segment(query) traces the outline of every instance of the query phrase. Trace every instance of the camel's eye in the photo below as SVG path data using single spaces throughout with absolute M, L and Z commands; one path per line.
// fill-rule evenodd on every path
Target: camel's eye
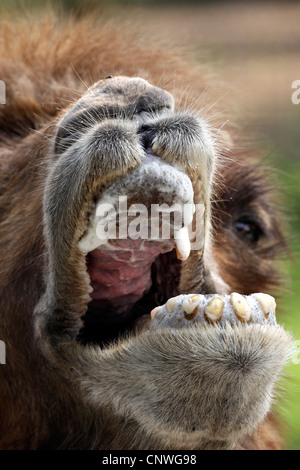
M 256 244 L 264 233 L 262 227 L 262 225 L 258 219 L 258 218 L 252 215 L 242 215 L 235 221 L 234 226 L 235 230 L 240 238 L 252 244 Z

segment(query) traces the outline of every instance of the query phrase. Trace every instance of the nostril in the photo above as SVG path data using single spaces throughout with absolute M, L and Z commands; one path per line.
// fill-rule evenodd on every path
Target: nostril
M 167 110 L 171 110 L 171 107 L 167 105 L 153 105 L 147 104 L 144 106 L 140 106 L 140 104 L 138 104 L 135 108 L 133 115 L 139 115 L 142 113 L 146 113 L 157 114 Z
M 148 125 L 144 124 L 146 125 L 141 125 L 138 130 L 138 134 L 139 136 L 140 142 L 144 149 L 146 150 L 152 147 L 153 142 L 155 135 L 155 130 L 152 126 Z
M 169 111 L 173 110 L 174 106 L 174 100 L 171 94 L 164 90 L 154 87 L 149 91 L 150 92 L 145 93 L 139 97 L 135 105 L 135 109 L 134 114 L 140 114 L 144 112 L 149 113 L 161 113 L 164 111 Z

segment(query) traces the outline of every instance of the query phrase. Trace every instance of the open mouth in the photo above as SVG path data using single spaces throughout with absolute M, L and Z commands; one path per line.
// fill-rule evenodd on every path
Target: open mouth
M 84 317 L 84 326 L 77 338 L 83 342 L 93 342 L 101 345 L 105 345 L 134 329 L 137 319 L 144 315 L 150 317 L 151 310 L 179 293 L 178 287 L 181 273 L 181 262 L 189 257 L 191 248 L 189 228 L 191 228 L 195 211 L 193 186 L 189 177 L 177 167 L 165 163 L 148 151 L 141 164 L 133 171 L 111 184 L 104 192 L 96 204 L 87 229 L 79 243 L 79 247 L 86 256 L 86 264 L 92 290 L 90 294 L 91 299 Z M 122 222 L 124 227 L 124 215 L 126 230 L 122 240 L 120 234 Z M 136 220 L 132 213 L 139 214 Z M 124 198 L 127 204 L 123 208 Z
M 87 228 L 79 242 L 79 247 L 84 257 L 90 285 L 90 300 L 83 318 L 83 325 L 77 336 L 77 340 L 85 344 L 92 343 L 105 347 L 111 343 L 143 329 L 144 327 L 151 328 L 150 314 L 155 308 L 164 304 L 173 305 L 175 312 L 178 305 L 170 300 L 182 293 L 187 294 L 192 292 L 206 296 L 209 306 L 200 308 L 200 313 L 191 316 L 190 308 L 185 306 L 186 320 L 189 316 L 194 320 L 186 325 L 204 320 L 209 323 L 240 322 L 269 323 L 274 320 L 275 308 L 269 296 L 246 299 L 238 294 L 237 309 L 235 307 L 236 296 L 223 300 L 221 291 L 212 282 L 208 288 L 206 282 L 210 274 L 204 267 L 203 250 L 195 250 L 196 256 L 191 251 L 190 229 L 194 223 L 199 204 L 195 205 L 193 185 L 186 173 L 174 166 L 163 162 L 148 151 L 142 163 L 133 170 L 109 185 L 96 203 Z M 183 289 L 180 281 L 186 268 L 190 279 L 197 273 L 197 284 L 192 285 L 189 281 Z M 163 208 L 156 219 L 152 217 L 152 206 Z M 125 213 L 126 236 L 111 236 L 111 228 L 114 235 L 120 235 L 122 223 L 124 229 L 124 211 Z M 187 215 L 186 219 L 180 217 L 180 224 L 176 218 L 176 210 L 179 205 L 181 215 Z M 131 209 L 138 206 L 138 224 L 134 218 Z M 168 237 L 161 237 L 167 219 Z M 156 230 L 156 237 L 151 238 L 153 222 Z M 202 229 L 200 246 L 204 247 L 204 233 Z M 120 194 L 126 198 L 126 206 L 122 206 L 124 199 L 120 200 Z M 187 269 L 185 263 L 186 259 L 191 264 Z M 140 218 L 142 209 L 145 209 L 144 217 Z M 223 307 L 225 300 L 227 306 L 223 313 Z M 128 200 L 132 204 L 128 210 Z M 204 224 L 203 217 L 201 224 L 203 230 Z M 132 227 L 136 229 L 133 234 Z M 163 218 L 167 214 L 169 218 Z
M 120 240 L 116 242 L 112 241 L 104 247 L 100 247 L 88 253 L 86 259 L 88 272 L 92 288 L 91 297 L 84 319 L 84 326 L 77 339 L 84 342 L 93 342 L 103 345 L 129 332 L 132 328 L 136 320 L 146 314 L 150 320 L 150 311 L 156 306 L 166 302 L 169 298 L 178 295 L 178 282 L 180 274 L 180 261 L 177 257 L 174 242 L 167 240 L 163 241 L 139 240 Z

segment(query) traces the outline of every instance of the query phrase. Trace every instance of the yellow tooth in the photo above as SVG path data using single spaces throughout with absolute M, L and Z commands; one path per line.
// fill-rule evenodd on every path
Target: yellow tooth
M 169 299 L 166 303 L 166 309 L 168 313 L 172 313 L 176 307 L 176 306 L 180 300 L 183 296 L 184 295 L 180 295 Z
M 234 311 L 239 320 L 246 322 L 250 321 L 251 319 L 252 314 L 251 313 L 251 309 L 244 296 L 241 295 L 237 293 L 232 293 L 230 297 L 230 301 L 232 305 Z
M 214 297 L 214 298 L 210 300 L 205 308 L 205 309 L 204 313 L 205 317 L 208 321 L 215 322 L 219 321 L 221 318 L 223 313 L 224 301 L 221 297 L 217 296 Z
M 188 313 L 185 311 L 183 312 L 184 314 L 185 319 L 187 320 L 191 320 L 196 316 L 197 312 L 197 307 L 195 307 L 195 308 L 192 312 Z
M 183 310 L 188 314 L 191 314 L 197 307 L 200 302 L 204 296 L 200 294 L 196 294 L 198 295 L 193 295 L 185 299 L 182 305 L 183 306 Z
M 267 294 L 259 293 L 254 294 L 255 299 L 256 298 L 260 305 L 264 314 L 265 318 L 268 318 L 271 311 L 272 311 L 274 315 L 276 311 L 276 303 L 274 297 L 271 296 Z
M 175 246 L 177 259 L 182 260 L 183 260 L 182 256 L 175 242 L 174 245 Z
M 174 235 L 175 241 L 174 245 L 175 245 L 177 257 L 180 260 L 184 260 L 188 259 L 190 252 L 190 241 L 188 231 L 188 227 L 183 227 L 177 231 Z
M 150 315 L 151 317 L 151 321 L 153 321 L 155 316 L 157 312 L 161 307 L 162 306 L 159 306 L 155 308 L 151 311 Z

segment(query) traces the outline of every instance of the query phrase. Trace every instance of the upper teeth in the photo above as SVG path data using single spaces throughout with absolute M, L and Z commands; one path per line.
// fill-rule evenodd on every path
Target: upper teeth
M 190 246 L 190 241 L 188 231 L 188 227 L 184 227 L 174 233 L 176 234 L 174 235 L 175 241 L 175 245 L 177 256 L 177 258 L 181 260 L 185 260 L 189 257 L 191 245 Z

